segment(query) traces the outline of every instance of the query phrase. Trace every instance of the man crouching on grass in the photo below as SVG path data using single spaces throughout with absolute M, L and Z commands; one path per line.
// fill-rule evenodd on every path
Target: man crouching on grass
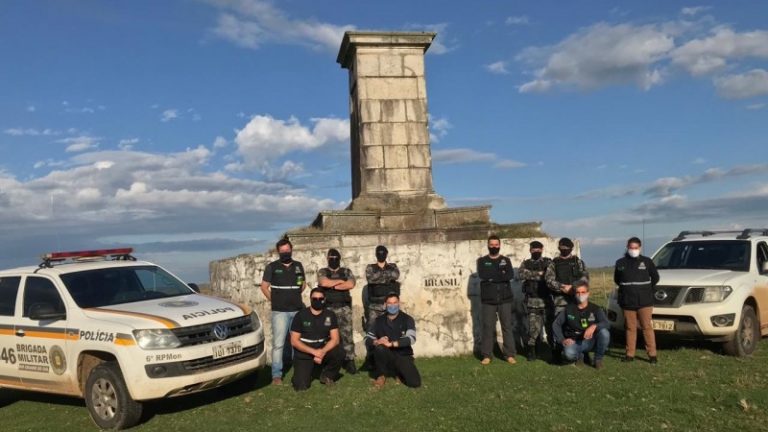
M 399 296 L 391 292 L 385 299 L 386 314 L 377 318 L 366 335 L 366 343 L 373 352 L 375 363 L 374 377 L 375 376 L 374 386 L 380 388 L 386 383 L 386 377 L 396 377 L 409 387 L 416 388 L 421 386 L 421 377 L 415 365 L 412 346 L 416 339 L 415 320 L 409 315 L 400 311 L 400 303 Z
M 603 309 L 594 303 L 589 302 L 589 285 L 587 281 L 581 280 L 573 283 L 573 289 L 575 293 L 576 304 L 571 303 L 557 316 L 553 325 L 553 331 L 556 341 L 562 344 L 566 360 L 571 363 L 582 364 L 589 352 L 595 351 L 594 365 L 596 369 L 603 369 L 603 358 L 610 341 L 609 322 Z
M 294 361 L 293 387 L 296 391 L 307 390 L 310 386 L 314 370 L 316 365 L 322 367 L 320 378 L 321 383 L 331 385 L 339 378 L 339 374 L 344 358 L 344 352 L 340 345 L 340 338 L 336 314 L 325 308 L 325 296 L 322 288 L 314 288 L 310 294 L 310 306 L 298 312 L 292 322 L 290 335 L 292 347 L 296 350 Z

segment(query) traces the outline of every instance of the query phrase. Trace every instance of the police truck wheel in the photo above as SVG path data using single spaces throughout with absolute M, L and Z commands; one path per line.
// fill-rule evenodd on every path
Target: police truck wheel
M 117 430 L 129 428 L 137 424 L 141 418 L 142 410 L 142 404 L 131 399 L 127 387 L 117 364 L 113 362 L 108 362 L 100 365 L 92 370 L 86 382 L 85 391 L 85 401 L 91 417 L 98 427 L 102 429 Z
M 748 356 L 754 352 L 761 337 L 760 326 L 754 308 L 749 305 L 744 305 L 742 310 L 741 317 L 738 328 L 732 340 L 723 344 L 724 351 L 729 355 L 741 357 Z

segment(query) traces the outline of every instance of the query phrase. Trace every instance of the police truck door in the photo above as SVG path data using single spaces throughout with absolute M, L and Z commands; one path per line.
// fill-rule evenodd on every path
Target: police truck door
M 7 385 L 17 386 L 21 383 L 16 370 L 17 362 L 14 331 L 14 317 L 16 310 L 16 303 L 21 277 L 4 276 L 0 278 L 0 386 Z
M 73 393 L 73 386 L 70 380 L 71 374 L 67 372 L 69 360 L 66 356 L 68 332 L 66 314 L 66 308 L 59 291 L 52 280 L 42 276 L 30 275 L 25 278 L 22 294 L 22 315 L 16 320 L 15 335 L 17 364 L 16 362 L 17 373 L 25 387 L 64 393 Z

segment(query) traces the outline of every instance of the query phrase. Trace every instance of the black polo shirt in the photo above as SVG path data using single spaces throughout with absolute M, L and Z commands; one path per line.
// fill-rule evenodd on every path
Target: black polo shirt
M 301 297 L 301 289 L 305 280 L 305 273 L 302 265 L 299 261 L 294 261 L 288 266 L 283 265 L 279 260 L 269 263 L 265 269 L 262 280 L 271 284 L 271 305 L 272 311 L 287 312 L 292 312 L 297 311 L 304 307 Z
M 300 310 L 294 318 L 291 327 L 291 331 L 299 333 L 302 341 L 307 345 L 313 348 L 322 348 L 330 339 L 330 332 L 334 329 L 338 329 L 338 321 L 336 315 L 331 311 L 327 309 L 323 310 L 319 315 L 314 315 L 311 311 L 309 307 Z M 296 350 L 295 355 L 302 358 L 311 358 L 313 357 L 309 354 Z

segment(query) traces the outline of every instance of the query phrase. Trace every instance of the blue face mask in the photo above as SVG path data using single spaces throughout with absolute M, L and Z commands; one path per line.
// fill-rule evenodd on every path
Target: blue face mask
M 399 305 L 395 304 L 390 304 L 386 306 L 387 313 L 391 315 L 395 315 L 399 313 Z

